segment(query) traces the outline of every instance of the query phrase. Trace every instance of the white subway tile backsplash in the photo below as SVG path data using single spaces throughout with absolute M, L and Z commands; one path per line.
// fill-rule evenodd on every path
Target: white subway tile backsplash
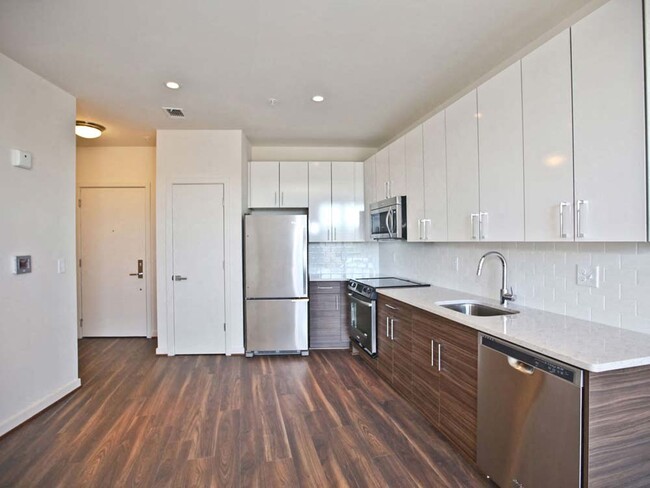
M 650 333 L 650 243 L 423 243 L 383 242 L 378 244 L 378 268 L 381 274 L 402 276 L 495 299 L 498 298 L 501 276 L 500 266 L 497 261 L 486 263 L 483 275 L 476 278 L 476 266 L 481 255 L 490 250 L 500 251 L 507 257 L 509 268 L 509 281 L 518 297 L 517 302 L 524 305 L 638 331 Z M 600 266 L 601 280 L 599 289 L 576 286 L 576 265 Z
M 340 275 L 352 277 L 375 276 L 378 272 L 378 247 L 376 243 L 360 243 L 309 243 L 309 271 L 311 275 Z

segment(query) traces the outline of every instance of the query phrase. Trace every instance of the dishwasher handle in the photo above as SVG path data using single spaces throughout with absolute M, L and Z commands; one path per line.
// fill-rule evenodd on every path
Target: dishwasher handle
M 535 368 L 515 358 L 507 356 L 507 360 L 509 365 L 516 370 L 522 373 L 530 375 L 534 374 Z

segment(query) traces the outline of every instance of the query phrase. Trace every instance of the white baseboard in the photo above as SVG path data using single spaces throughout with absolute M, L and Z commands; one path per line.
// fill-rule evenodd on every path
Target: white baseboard
M 32 404 L 18 413 L 7 419 L 0 421 L 0 436 L 2 436 L 54 403 L 63 397 L 81 386 L 81 380 L 78 378 L 74 380 Z
M 156 355 L 167 355 L 167 352 L 163 348 L 157 347 L 155 351 Z

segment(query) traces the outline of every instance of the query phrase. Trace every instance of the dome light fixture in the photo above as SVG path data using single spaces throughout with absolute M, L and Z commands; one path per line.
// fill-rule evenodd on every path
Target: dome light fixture
M 100 137 L 106 128 L 104 126 L 91 122 L 85 121 L 81 121 L 77 120 L 75 127 L 75 134 L 80 137 L 88 139 L 92 139 Z
M 320 95 L 314 95 L 311 100 L 317 103 L 323 102 L 325 100 L 324 96 Z
M 180 83 L 173 81 L 167 81 L 165 84 L 167 88 L 174 90 L 176 90 L 180 88 Z

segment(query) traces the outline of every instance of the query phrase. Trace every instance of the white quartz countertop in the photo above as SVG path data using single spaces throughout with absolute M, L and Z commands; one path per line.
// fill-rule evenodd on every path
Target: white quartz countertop
M 423 288 L 381 289 L 379 293 L 464 325 L 494 337 L 502 339 L 558 360 L 591 372 L 601 372 L 646 365 L 650 365 L 650 335 L 627 330 L 526 307 L 511 303 L 508 307 L 521 313 L 507 316 L 485 317 L 468 316 L 439 306 L 436 302 L 463 300 L 473 300 L 499 307 L 498 302 L 459 291 L 432 286 Z

